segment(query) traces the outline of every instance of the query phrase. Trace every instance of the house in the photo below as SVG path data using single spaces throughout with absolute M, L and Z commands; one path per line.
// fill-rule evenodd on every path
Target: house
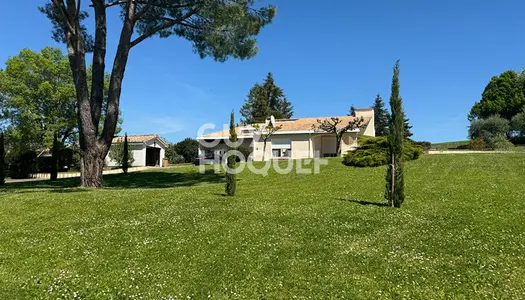
M 165 151 L 168 145 L 167 142 L 154 133 L 149 135 L 132 135 L 128 136 L 128 142 L 133 154 L 134 161 L 132 167 L 153 166 L 161 167 L 163 159 L 165 158 Z M 110 158 L 109 152 L 105 160 L 106 167 L 117 167 L 120 165 L 111 159 Z M 112 144 L 120 143 L 124 143 L 124 136 L 113 137 Z
M 331 157 L 337 156 L 336 151 L 336 136 L 332 133 L 320 132 L 313 129 L 312 125 L 317 124 L 317 120 L 329 119 L 331 117 L 321 117 L 317 118 L 305 118 L 283 119 L 274 120 L 274 127 L 279 126 L 282 128 L 269 137 L 266 144 L 265 154 L 263 155 L 264 143 L 257 131 L 253 126 L 239 126 L 235 128 L 239 140 L 242 140 L 240 147 L 246 148 L 248 152 L 253 153 L 253 160 L 258 161 L 273 159 L 297 159 Z M 342 138 L 340 148 L 342 154 L 357 147 L 357 138 L 359 133 L 368 136 L 375 136 L 374 111 L 371 107 L 364 109 L 356 109 L 356 116 L 342 116 L 337 118 L 342 119 L 341 126 L 342 127 L 355 118 L 363 117 L 363 122 L 360 128 L 345 133 Z M 199 156 L 210 159 L 220 157 L 229 149 L 225 142 L 229 137 L 229 128 L 225 130 L 202 135 L 197 137 L 199 144 Z

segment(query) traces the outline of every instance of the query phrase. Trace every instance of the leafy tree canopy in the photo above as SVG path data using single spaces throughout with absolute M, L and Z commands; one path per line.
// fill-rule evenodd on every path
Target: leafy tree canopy
M 30 149 L 30 147 L 51 147 L 53 140 L 54 132 L 58 133 L 59 138 L 63 143 L 73 138 L 77 127 L 75 92 L 68 60 L 58 48 L 46 47 L 39 53 L 24 48 L 17 56 L 12 57 L 7 60 L 5 70 L 0 70 L 0 80 L 1 106 L 9 124 L 8 132 L 13 137 L 18 138 L 20 143 Z
M 187 138 L 175 144 L 174 149 L 176 153 L 184 157 L 184 161 L 187 163 L 190 163 L 194 161 L 194 160 L 198 155 L 198 147 L 199 145 L 197 140 L 191 138 Z
M 77 142 L 78 124 L 77 120 L 75 90 L 67 56 L 63 54 L 59 48 L 46 47 L 39 52 L 34 52 L 29 49 L 24 49 L 16 56 L 7 59 L 5 70 L 0 70 L 0 104 L 4 117 L 9 122 L 7 131 L 11 141 L 15 143 L 20 150 L 39 150 L 52 147 L 55 132 L 61 144 Z M 104 94 L 106 100 L 110 74 L 106 74 Z M 116 134 L 120 131 L 121 118 L 119 118 Z M 105 100 L 104 105 L 108 104 Z
M 519 74 L 512 70 L 510 70 L 503 73 L 498 76 L 494 76 L 484 89 L 481 100 L 475 103 L 468 116 L 469 120 L 492 117 L 494 115 L 499 115 L 509 121 L 525 107 L 525 74 L 522 70 Z
M 293 114 L 293 107 L 291 103 L 287 101 L 286 97 L 283 90 L 275 84 L 272 73 L 268 73 L 267 77 L 262 85 L 260 84 L 255 84 L 250 91 L 248 96 L 240 111 L 243 118 L 242 122 L 246 124 L 262 123 L 271 115 L 278 119 L 284 119 L 291 118 Z

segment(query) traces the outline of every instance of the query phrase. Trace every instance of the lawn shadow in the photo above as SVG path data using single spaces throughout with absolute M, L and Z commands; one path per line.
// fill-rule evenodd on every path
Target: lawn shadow
M 374 206 L 383 207 L 387 207 L 390 206 L 386 203 L 381 203 L 373 202 L 362 200 L 358 200 L 339 198 L 335 198 L 335 200 L 349 202 L 358 204 L 366 206 Z
M 214 172 L 213 170 L 207 170 L 203 173 L 197 172 L 175 172 L 153 171 L 129 173 L 128 175 L 120 174 L 108 175 L 104 176 L 104 186 L 108 188 L 162 188 L 185 187 L 206 184 L 221 183 L 223 180 L 223 176 Z
M 104 187 L 111 189 L 129 188 L 134 189 L 145 189 L 149 188 L 153 189 L 192 186 L 203 184 L 221 183 L 224 180 L 222 174 L 217 174 L 212 170 L 207 170 L 203 173 L 195 172 L 176 172 L 156 171 L 134 172 L 126 175 L 122 174 L 118 174 L 104 175 Z M 2 190 L 6 192 L 25 193 L 40 190 L 48 190 L 51 192 L 62 193 L 85 192 L 90 190 L 79 187 L 79 178 L 68 178 L 66 179 L 59 179 L 55 181 L 46 180 L 38 181 L 16 182 L 8 183 Z

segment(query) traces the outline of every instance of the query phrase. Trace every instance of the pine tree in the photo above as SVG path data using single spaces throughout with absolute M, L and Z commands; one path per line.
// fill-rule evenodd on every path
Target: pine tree
M 245 118 L 241 121 L 245 124 L 263 123 L 270 114 L 269 104 L 266 98 L 266 92 L 264 89 L 264 87 L 259 84 L 255 84 L 250 91 L 248 96 L 244 104 L 241 108 L 240 113 Z
M 125 133 L 124 142 L 123 148 L 124 146 L 123 156 L 122 169 L 124 173 L 124 174 L 128 174 L 129 164 L 129 146 L 127 133 Z
M 388 110 L 384 107 L 384 103 L 379 93 L 377 93 L 375 101 L 373 106 L 374 112 L 375 132 L 376 136 L 386 136 L 388 133 L 388 124 L 390 116 Z
M 247 124 L 262 123 L 271 115 L 278 119 L 287 119 L 292 117 L 293 113 L 293 105 L 289 102 L 287 100 L 282 89 L 275 85 L 274 79 L 272 73 L 268 73 L 267 77 L 262 85 L 260 84 L 255 84 L 250 91 L 248 96 L 240 111 L 243 118 L 240 122 Z
M 356 110 L 353 104 L 352 104 L 349 111 L 348 116 L 352 116 L 355 117 L 356 115 Z
M 412 127 L 414 127 L 409 124 L 409 119 L 405 117 L 404 122 L 404 135 L 405 139 L 409 139 L 414 134 L 411 131 Z
M 55 132 L 53 136 L 52 152 L 51 165 L 50 180 L 56 180 L 58 177 L 58 157 L 59 153 L 58 142 L 58 134 Z
M 5 172 L 6 167 L 5 160 L 5 156 L 4 133 L 2 133 L 4 132 L 0 133 L 0 185 L 4 185 L 5 184 L 6 170 Z
M 227 161 L 227 165 L 228 169 L 226 173 L 226 195 L 230 196 L 234 196 L 236 192 L 236 174 L 231 171 L 235 168 L 236 162 L 236 155 L 229 155 Z M 232 146 L 237 142 L 237 136 L 235 130 L 234 112 L 232 110 L 230 120 L 230 142 Z M 229 146 L 229 150 L 236 150 L 236 147 Z
M 402 105 L 402 99 L 400 95 L 399 71 L 399 59 L 394 66 L 394 72 L 392 82 L 392 87 L 390 101 L 391 112 L 392 110 L 389 126 L 388 142 L 389 142 L 388 156 L 389 162 L 386 175 L 386 184 L 385 197 L 388 201 L 390 205 L 399 208 L 403 202 L 405 197 L 404 192 L 404 176 L 403 145 L 405 138 L 404 134 L 405 126 L 405 117 Z

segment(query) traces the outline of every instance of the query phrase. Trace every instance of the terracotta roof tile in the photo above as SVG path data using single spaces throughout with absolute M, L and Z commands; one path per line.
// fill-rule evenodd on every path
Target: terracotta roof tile
M 312 125 L 317 124 L 317 120 L 324 120 L 332 118 L 330 117 L 318 117 L 316 118 L 302 118 L 283 120 L 276 120 L 276 126 L 282 126 L 281 131 L 307 131 L 312 130 Z M 229 137 L 229 130 L 221 130 L 223 131 L 215 132 L 203 135 L 202 137 Z M 338 116 L 337 118 L 342 119 L 341 127 L 347 124 L 356 118 L 352 116 Z M 370 122 L 370 118 L 365 117 L 362 126 L 366 125 Z M 236 132 L 239 136 L 241 131 L 240 127 L 236 127 Z
M 128 142 L 131 143 L 144 143 L 156 138 L 160 140 L 165 143 L 167 143 L 161 138 L 155 134 L 149 134 L 147 135 L 128 135 Z M 112 143 L 120 143 L 124 142 L 124 136 L 118 136 L 113 138 Z

